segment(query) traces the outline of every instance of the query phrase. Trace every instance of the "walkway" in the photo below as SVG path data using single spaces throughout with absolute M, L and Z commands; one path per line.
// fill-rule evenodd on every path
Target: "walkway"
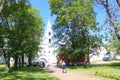
M 53 66 L 52 65 L 51 70 L 54 71 L 49 74 L 51 74 L 56 77 L 57 77 L 61 80 L 104 80 L 104 79 L 99 77 L 93 76 L 82 74 L 82 72 L 69 71 L 66 73 L 62 73 L 61 68 L 60 68 Z

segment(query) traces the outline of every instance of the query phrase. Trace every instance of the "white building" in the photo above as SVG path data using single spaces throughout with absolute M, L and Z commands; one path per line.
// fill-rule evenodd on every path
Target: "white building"
M 99 47 L 101 48 L 97 50 L 97 52 L 98 53 L 94 52 L 91 54 L 90 55 L 90 61 L 103 60 L 104 57 L 110 57 L 112 59 L 120 59 L 120 56 L 115 54 L 114 52 L 109 52 L 111 53 L 107 54 L 108 52 L 106 48 L 102 47 Z
M 43 37 L 43 41 L 41 45 L 40 45 L 42 48 L 42 50 L 38 52 L 38 57 L 39 59 L 43 58 L 50 62 L 51 63 L 55 63 L 57 61 L 55 51 L 54 53 L 55 49 L 54 44 L 54 40 L 53 35 L 54 37 L 53 33 L 52 26 L 50 22 L 50 20 L 48 20 L 47 28 L 46 29 L 45 33 Z
M 98 52 L 92 52 L 92 54 L 90 54 L 90 61 L 103 60 L 103 57 L 105 57 L 107 52 L 107 50 L 103 47 L 101 47 L 101 48 L 96 51 Z

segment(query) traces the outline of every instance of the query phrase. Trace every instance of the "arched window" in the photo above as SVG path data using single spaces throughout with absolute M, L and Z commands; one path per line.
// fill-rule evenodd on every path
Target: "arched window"
M 49 39 L 49 43 L 51 43 L 51 39 Z
M 49 32 L 49 37 L 51 34 L 51 32 Z

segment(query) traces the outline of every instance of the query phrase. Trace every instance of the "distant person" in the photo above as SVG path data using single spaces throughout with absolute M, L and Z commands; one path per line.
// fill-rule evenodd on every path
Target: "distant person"
M 64 60 L 62 63 L 62 72 L 65 73 L 66 73 L 66 64 Z

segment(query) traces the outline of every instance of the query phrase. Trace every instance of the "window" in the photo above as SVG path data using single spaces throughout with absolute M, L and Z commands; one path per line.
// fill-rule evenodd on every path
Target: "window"
M 44 53 L 46 53 L 45 50 Z
M 51 35 L 50 31 L 49 33 L 49 37 Z
M 51 43 L 51 39 L 49 39 L 49 43 Z

